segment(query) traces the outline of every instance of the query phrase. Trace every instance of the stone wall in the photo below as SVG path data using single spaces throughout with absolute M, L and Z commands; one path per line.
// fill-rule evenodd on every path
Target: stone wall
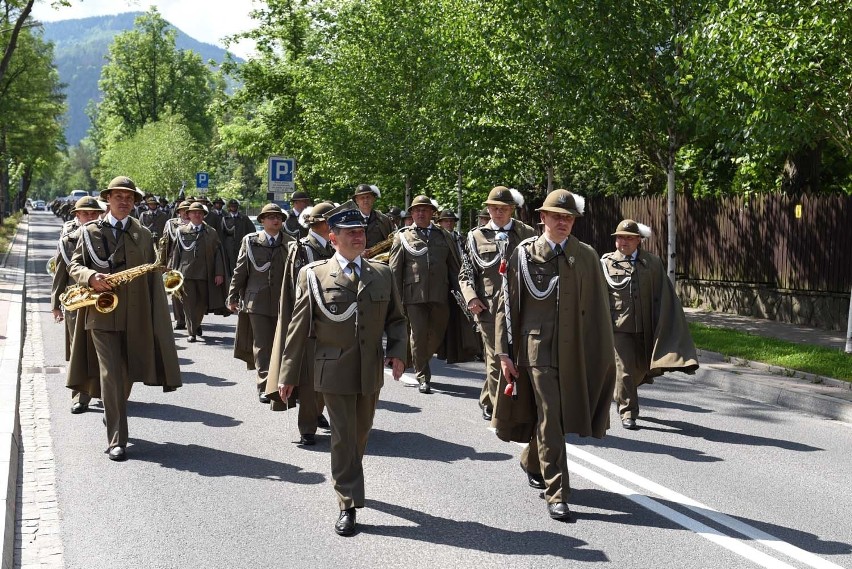
M 843 331 L 847 329 L 850 294 L 844 294 L 778 289 L 760 285 L 684 279 L 677 282 L 677 291 L 683 305 L 686 306 L 761 318 L 835 331 Z

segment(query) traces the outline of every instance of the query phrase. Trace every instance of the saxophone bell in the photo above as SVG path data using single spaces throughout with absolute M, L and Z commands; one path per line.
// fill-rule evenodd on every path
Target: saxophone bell
M 171 295 L 179 300 L 182 295 L 181 290 L 184 280 L 184 278 L 181 272 L 176 270 L 169 270 L 163 273 L 162 278 L 166 293 Z
M 57 261 L 55 256 L 47 260 L 45 269 L 47 274 L 52 277 L 56 274 Z

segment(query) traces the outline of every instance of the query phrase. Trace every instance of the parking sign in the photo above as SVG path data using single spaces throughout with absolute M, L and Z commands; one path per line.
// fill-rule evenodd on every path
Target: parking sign
M 196 175 L 196 189 L 201 193 L 205 193 L 209 186 L 209 176 L 207 172 L 198 172 Z
M 268 164 L 268 192 L 273 194 L 275 202 L 286 200 L 288 195 L 295 191 L 295 159 L 278 156 L 270 156 Z

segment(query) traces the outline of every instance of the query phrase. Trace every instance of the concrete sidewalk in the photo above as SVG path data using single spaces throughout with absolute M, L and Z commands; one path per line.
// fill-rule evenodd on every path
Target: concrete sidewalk
M 2 569 L 13 568 L 16 519 L 17 479 L 21 444 L 19 419 L 21 354 L 24 329 L 24 310 L 28 225 L 25 217 L 19 227 L 12 245 L 0 268 L 0 485 L 0 502 L 3 508 L 0 530 L 2 538 Z

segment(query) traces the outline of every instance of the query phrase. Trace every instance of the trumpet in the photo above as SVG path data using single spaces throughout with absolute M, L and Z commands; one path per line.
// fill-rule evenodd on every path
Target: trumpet
M 110 291 L 98 293 L 93 288 L 80 285 L 73 285 L 58 297 L 65 310 L 76 310 L 83 307 L 92 306 L 100 313 L 107 314 L 115 310 L 119 304 L 117 293 Z M 164 270 L 163 281 L 166 292 L 172 294 L 177 294 L 183 283 L 184 277 L 178 270 L 170 270 L 166 267 L 158 263 L 152 263 L 139 266 L 116 273 L 108 275 L 104 280 L 113 287 L 119 286 L 147 273 Z

